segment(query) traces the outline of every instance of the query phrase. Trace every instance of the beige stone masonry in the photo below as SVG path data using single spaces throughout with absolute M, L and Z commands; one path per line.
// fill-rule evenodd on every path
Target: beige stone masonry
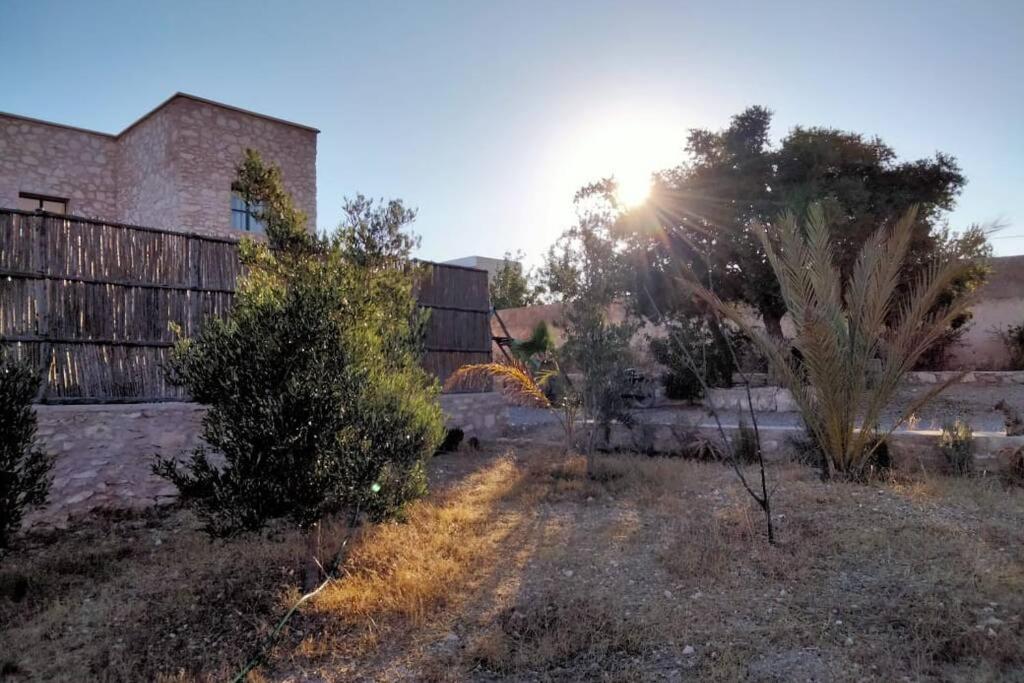
M 39 442 L 44 450 L 56 456 L 48 506 L 27 515 L 25 526 L 65 526 L 70 518 L 97 509 L 138 509 L 174 502 L 177 493 L 175 487 L 151 472 L 155 457 L 187 457 L 200 443 L 201 422 L 205 409 L 196 403 L 169 402 L 151 404 L 36 406 Z M 463 428 L 467 438 L 492 439 L 504 434 L 507 425 L 505 400 L 496 393 L 442 395 L 441 402 L 448 426 Z
M 107 221 L 233 237 L 243 234 L 231 228 L 231 181 L 247 147 L 259 151 L 264 160 L 281 168 L 285 186 L 308 219 L 311 231 L 316 227 L 316 129 L 195 97 L 178 93 L 117 135 L 86 130 L 0 112 L 0 207 L 17 208 L 20 192 L 68 199 L 68 214 Z

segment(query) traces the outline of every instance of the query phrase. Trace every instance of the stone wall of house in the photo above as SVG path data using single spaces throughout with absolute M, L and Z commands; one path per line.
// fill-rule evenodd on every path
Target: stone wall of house
M 175 230 L 179 228 L 182 200 L 174 150 L 175 136 L 171 126 L 173 122 L 164 107 L 138 122 L 119 136 L 118 147 L 118 207 L 117 220 L 124 223 Z
M 231 234 L 238 234 L 230 228 L 231 184 L 235 176 L 235 169 L 244 157 L 244 149 L 251 148 L 257 150 L 266 162 L 280 166 L 285 187 L 292 196 L 297 207 L 306 213 L 312 228 L 316 227 L 316 148 L 317 134 L 314 130 L 299 127 L 238 111 L 217 107 L 189 98 L 178 98 L 169 103 L 160 113 L 168 119 L 168 126 L 172 133 L 172 150 L 179 195 L 179 210 L 175 227 L 198 232 L 221 231 Z
M 68 213 L 107 221 L 233 237 L 240 234 L 231 228 L 231 184 L 246 147 L 259 151 L 266 162 L 281 167 L 284 184 L 299 208 L 307 214 L 311 231 L 316 228 L 316 130 L 295 125 L 185 95 L 176 95 L 117 136 L 0 114 L 0 207 L 17 208 L 19 191 L 68 199 Z
M 117 194 L 116 171 L 117 142 L 113 136 L 0 114 L 0 206 L 16 208 L 20 192 L 67 198 L 69 212 L 86 217 L 113 220 L 117 217 Z
M 169 402 L 149 404 L 36 406 L 41 447 L 56 456 L 53 482 L 47 507 L 30 513 L 26 520 L 26 526 L 63 526 L 72 517 L 97 509 L 139 509 L 174 501 L 177 489 L 151 472 L 155 456 L 184 457 L 201 443 L 200 430 L 204 407 L 194 403 Z M 474 436 L 482 440 L 503 436 L 507 423 L 504 399 L 496 393 L 443 395 L 441 401 L 449 425 L 463 428 L 467 438 Z

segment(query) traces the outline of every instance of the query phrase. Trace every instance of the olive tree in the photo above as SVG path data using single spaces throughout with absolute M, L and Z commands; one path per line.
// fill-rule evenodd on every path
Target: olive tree
M 267 228 L 267 241 L 244 241 L 239 252 L 247 273 L 241 279 L 233 308 L 224 320 L 210 320 L 196 337 L 177 342 L 169 366 L 170 377 L 209 409 L 203 420 L 203 444 L 184 465 L 169 459 L 158 460 L 156 472 L 173 482 L 213 534 L 224 535 L 261 528 L 268 520 L 282 518 L 313 533 L 328 514 L 347 513 L 353 524 L 363 513 L 378 518 L 396 513 L 408 499 L 425 491 L 424 464 L 443 438 L 443 420 L 438 401 L 439 383 L 419 365 L 421 330 L 424 320 L 412 292 L 420 270 L 409 257 L 416 240 L 405 229 L 415 214 L 396 201 L 381 205 L 360 196 L 346 204 L 346 219 L 334 233 L 322 239 L 305 230 L 305 220 L 282 189 L 279 173 L 250 152 L 239 170 L 235 189 L 258 211 Z

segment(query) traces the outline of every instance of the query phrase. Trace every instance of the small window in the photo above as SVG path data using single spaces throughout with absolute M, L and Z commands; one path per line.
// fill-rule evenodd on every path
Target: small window
M 43 211 L 58 214 L 67 214 L 67 199 L 48 196 L 25 192 L 20 192 L 18 198 L 17 209 L 27 211 Z
M 260 210 L 260 205 L 256 203 L 247 203 L 237 194 L 233 193 L 231 199 L 231 224 L 234 229 L 250 232 L 265 233 L 265 226 L 264 222 L 258 219 L 256 215 Z

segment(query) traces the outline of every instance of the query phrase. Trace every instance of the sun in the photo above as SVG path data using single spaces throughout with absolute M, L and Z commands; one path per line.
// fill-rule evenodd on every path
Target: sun
M 616 184 L 615 198 L 620 204 L 627 208 L 637 207 L 645 203 L 651 193 L 651 171 L 641 171 L 616 174 L 614 177 Z
M 580 188 L 605 178 L 613 179 L 616 185 L 615 198 L 621 208 L 629 209 L 644 205 L 652 190 L 653 174 L 678 164 L 680 140 L 685 139 L 685 129 L 688 119 L 672 107 L 648 103 L 645 107 L 638 104 L 614 106 L 588 112 L 584 118 L 566 121 L 566 134 L 551 148 L 552 162 L 549 167 L 551 176 L 550 187 L 558 192 L 558 202 L 565 202 Z

